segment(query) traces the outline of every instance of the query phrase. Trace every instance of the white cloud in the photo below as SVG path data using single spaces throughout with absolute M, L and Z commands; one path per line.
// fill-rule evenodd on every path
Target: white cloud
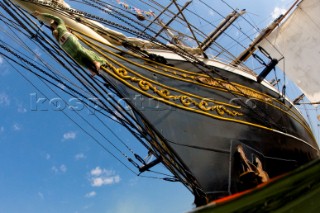
M 63 163 L 60 167 L 60 171 L 64 173 L 67 171 L 67 168 Z
M 102 173 L 102 171 L 100 167 L 96 167 L 95 169 L 91 170 L 90 174 L 93 176 L 100 176 Z
M 21 125 L 20 125 L 16 123 L 16 124 L 13 125 L 13 130 L 16 131 L 20 131 L 22 129 Z
M 56 174 L 59 172 L 59 171 L 57 167 L 54 166 L 50 169 Z
M 286 9 L 278 7 L 275 7 L 272 13 L 272 18 L 275 19 L 279 17 L 280 15 L 285 13 L 286 11 Z
M 2 125 L 0 128 L 0 134 L 4 132 L 4 127 Z
M 96 192 L 94 191 L 92 191 L 90 192 L 85 195 L 85 197 L 90 198 L 96 196 Z
M 20 113 L 26 113 L 27 111 L 27 109 L 21 105 L 19 105 L 17 111 Z
M 115 171 L 111 170 L 101 169 L 100 167 L 96 167 L 96 168 L 91 170 L 90 173 L 90 181 L 92 186 L 95 187 L 100 187 L 104 185 L 108 185 L 115 184 L 120 182 L 120 176 L 118 175 L 116 175 Z
M 0 106 L 9 106 L 10 105 L 10 101 L 9 97 L 6 93 L 2 92 L 0 94 Z
M 76 137 L 76 132 L 70 131 L 63 134 L 63 140 L 74 140 Z
M 45 158 L 47 159 L 45 160 L 50 160 L 51 159 L 51 155 L 47 153 Z
M 0 72 L 0 76 L 4 76 L 8 74 L 9 72 L 9 70 L 4 64 L 4 60 L 0 55 L 0 66 L 2 66 L 3 64 L 3 67 L 1 67 Z
M 109 185 L 113 184 L 118 183 L 120 182 L 120 178 L 117 174 L 116 176 L 106 177 L 98 177 L 92 178 L 91 185 L 95 187 L 100 187 L 104 185 Z
M 39 192 L 38 191 L 38 196 L 43 200 L 44 200 L 44 196 L 43 193 Z
M 58 167 L 54 166 L 50 169 L 56 174 L 61 173 L 66 173 L 67 169 L 67 167 L 63 164 Z
M 79 153 L 75 155 L 75 160 L 79 160 L 86 159 L 86 157 L 83 153 Z

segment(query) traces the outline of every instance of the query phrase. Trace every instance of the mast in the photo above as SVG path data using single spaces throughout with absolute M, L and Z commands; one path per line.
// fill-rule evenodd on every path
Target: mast
M 293 9 L 301 0 L 296 0 L 296 1 L 289 9 L 284 15 L 281 15 L 275 20 L 266 28 L 256 37 L 246 50 L 243 51 L 231 64 L 236 66 L 245 61 L 255 52 L 256 48 L 256 46 L 272 32 L 284 19 Z
M 241 10 L 240 12 L 234 11 L 230 14 L 219 24 L 215 30 L 211 32 L 209 36 L 199 45 L 199 48 L 203 50 L 204 51 L 208 49 L 211 45 L 213 43 L 219 38 L 228 27 L 234 23 L 238 18 L 239 17 L 245 13 L 245 10 Z

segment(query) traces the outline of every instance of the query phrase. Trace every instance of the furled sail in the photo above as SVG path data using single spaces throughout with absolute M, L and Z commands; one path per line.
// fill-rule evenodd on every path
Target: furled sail
M 320 10 L 320 0 L 303 0 L 297 7 L 287 20 L 285 21 L 265 39 L 258 45 L 262 46 L 273 57 L 279 59 L 284 55 L 285 70 L 284 70 L 291 80 L 293 80 L 302 90 L 311 102 L 320 102 L 320 80 L 319 76 L 320 72 L 318 62 L 320 58 L 320 16 L 319 18 Z

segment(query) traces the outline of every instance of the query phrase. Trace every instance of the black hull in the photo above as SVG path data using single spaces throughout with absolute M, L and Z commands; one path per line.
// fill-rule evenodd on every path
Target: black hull
M 278 93 L 248 78 L 222 69 L 212 68 L 220 74 L 212 76 L 216 80 L 212 82 L 210 77 L 203 77 L 198 69 L 188 62 L 174 61 L 168 61 L 176 67 L 195 73 L 196 77 L 192 77 L 192 74 L 181 75 L 171 71 L 169 67 L 146 65 L 147 69 L 134 65 L 125 60 L 116 59 L 125 67 L 125 72 L 121 74 L 110 68 L 103 76 L 127 101 L 133 108 L 142 125 L 148 125 L 155 134 L 159 136 L 158 144 L 164 151 L 160 156 L 170 152 L 170 156 L 163 163 L 172 171 L 180 172 L 172 161 L 177 161 L 179 166 L 185 170 L 185 175 L 181 176 L 182 182 L 191 174 L 197 187 L 189 186 L 196 196 L 200 188 L 209 200 L 229 195 L 244 190 L 249 187 L 242 178 L 246 170 L 237 150 L 241 147 L 248 161 L 254 165 L 257 157 L 260 161 L 264 170 L 270 179 L 290 171 L 319 157 L 319 152 L 317 144 L 308 125 L 299 112 L 287 101 L 282 99 Z M 130 58 L 140 64 L 144 64 L 140 59 Z M 219 75 L 226 77 L 228 79 L 220 79 Z M 167 91 L 162 91 L 165 85 Z

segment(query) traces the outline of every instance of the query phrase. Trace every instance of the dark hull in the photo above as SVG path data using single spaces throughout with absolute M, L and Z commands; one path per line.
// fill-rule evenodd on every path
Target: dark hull
M 277 176 L 292 170 L 318 157 L 318 147 L 309 127 L 298 111 L 287 101 L 280 98 L 278 93 L 252 80 L 237 74 L 213 67 L 219 74 L 212 73 L 213 78 L 202 76 L 199 69 L 187 62 L 175 61 L 168 61 L 176 68 L 148 65 L 141 67 L 132 64 L 124 60 L 118 59 L 128 73 L 118 74 L 111 69 L 103 75 L 129 103 L 133 108 L 142 125 L 148 125 L 153 132 L 160 137 L 157 142 L 162 149 L 162 155 L 170 154 L 163 164 L 179 173 L 182 169 L 186 173 L 181 176 L 182 181 L 188 178 L 189 173 L 195 178 L 196 186 L 188 186 L 197 194 L 198 187 L 204 192 L 209 200 L 232 194 L 244 190 L 252 185 L 243 180 L 246 169 L 237 150 L 241 146 L 247 160 L 254 165 L 256 157 L 260 160 L 263 169 L 270 178 Z M 182 75 L 177 68 L 193 72 Z M 130 58 L 140 64 L 144 64 L 140 59 Z M 173 161 L 178 162 L 179 167 L 174 165 Z M 220 79 L 221 75 L 228 79 Z

